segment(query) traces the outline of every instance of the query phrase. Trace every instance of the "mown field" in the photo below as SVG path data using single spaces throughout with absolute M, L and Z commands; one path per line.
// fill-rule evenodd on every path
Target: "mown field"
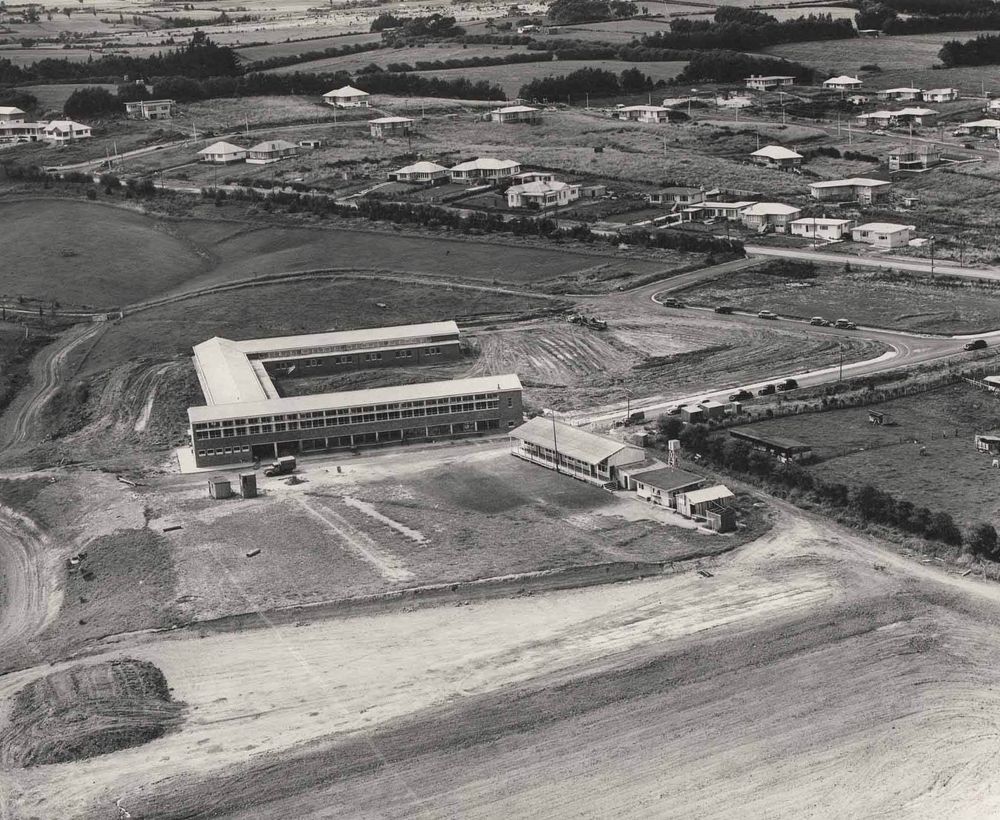
M 245 61 L 254 62 L 277 57 L 289 57 L 312 51 L 319 51 L 329 48 L 338 48 L 350 45 L 380 41 L 381 35 L 377 33 L 360 33 L 347 35 L 321 38 L 295 39 L 284 42 L 275 42 L 267 44 L 244 47 L 238 49 L 239 56 Z M 377 50 L 370 53 L 377 54 Z
M 770 309 L 784 316 L 807 318 L 819 315 L 831 320 L 844 317 L 864 325 L 914 331 L 952 334 L 983 332 L 1000 328 L 1000 290 L 951 279 L 931 280 L 919 277 L 906 278 L 880 271 L 858 269 L 848 272 L 835 265 L 804 266 L 770 265 L 744 271 L 684 291 L 682 298 L 691 304 L 711 307 L 722 303 L 746 310 Z M 785 271 L 788 275 L 777 275 L 769 271 Z
M 526 47 L 487 44 L 481 45 L 464 45 L 460 43 L 431 43 L 421 47 L 382 49 L 299 63 L 289 66 L 269 70 L 269 73 L 313 72 L 320 73 L 343 71 L 354 73 L 373 63 L 385 69 L 392 63 L 407 63 L 412 65 L 419 61 L 428 61 L 458 59 L 469 59 L 477 57 L 502 57 L 512 54 L 528 53 Z
M 870 484 L 918 506 L 949 512 L 960 526 L 982 521 L 996 521 L 1000 513 L 1000 470 L 991 467 L 992 458 L 975 451 L 974 434 L 994 432 L 1000 427 L 1000 398 L 964 383 L 872 406 L 891 415 L 892 425 L 877 427 L 867 423 L 868 408 L 863 407 L 802 415 L 756 423 L 752 427 L 761 433 L 793 438 L 811 445 L 820 463 L 808 468 L 825 481 L 838 481 L 851 486 Z

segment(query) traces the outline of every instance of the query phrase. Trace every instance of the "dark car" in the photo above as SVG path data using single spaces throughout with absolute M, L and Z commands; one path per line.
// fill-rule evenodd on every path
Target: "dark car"
M 745 389 L 742 389 L 731 395 L 728 398 L 730 402 L 741 401 L 753 398 L 753 393 Z
M 785 391 L 792 390 L 798 388 L 798 383 L 794 378 L 789 378 L 778 384 L 777 389 L 780 391 Z
M 757 395 L 760 396 L 772 395 L 776 392 L 776 388 L 774 384 L 768 384 L 763 387 L 757 391 Z
M 734 307 L 726 305 L 719 305 L 714 308 L 714 312 L 718 314 L 730 314 L 734 313 Z
M 681 308 L 686 307 L 684 303 L 677 299 L 672 297 L 668 297 L 661 300 L 661 305 L 665 307 Z
M 979 350 L 987 348 L 987 342 L 982 339 L 979 339 L 969 342 L 964 345 L 964 350 L 968 351 L 975 350 Z
M 681 406 L 676 406 L 668 408 L 664 413 L 671 416 L 680 414 L 681 410 Z

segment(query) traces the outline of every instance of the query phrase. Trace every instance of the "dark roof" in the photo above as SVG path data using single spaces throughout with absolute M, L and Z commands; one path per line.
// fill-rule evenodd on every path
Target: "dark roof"
M 730 430 L 731 436 L 736 438 L 759 443 L 776 449 L 788 451 L 803 450 L 807 450 L 811 449 L 811 445 L 793 439 L 776 436 L 760 434 L 756 431 L 744 429 L 745 430 Z
M 661 490 L 667 491 L 679 489 L 703 482 L 707 480 L 701 476 L 675 468 L 664 467 L 633 475 L 632 477 L 635 481 L 651 485 Z
M 663 188 L 655 192 L 661 195 L 676 194 L 701 193 L 702 189 L 695 187 L 672 186 L 670 187 Z

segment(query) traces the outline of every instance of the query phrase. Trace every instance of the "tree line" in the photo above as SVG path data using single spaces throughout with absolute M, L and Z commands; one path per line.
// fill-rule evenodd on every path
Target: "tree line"
M 648 76 L 635 67 L 626 69 L 617 75 L 607 70 L 586 67 L 561 76 L 548 76 L 530 81 L 520 88 L 518 96 L 525 99 L 549 101 L 582 98 L 588 94 L 594 97 L 611 97 L 623 94 L 634 94 L 651 90 L 658 85 Z
M 814 69 L 799 63 L 776 58 L 760 57 L 733 51 L 697 52 L 675 79 L 675 83 L 685 84 L 695 82 L 738 82 L 753 74 L 794 76 L 799 83 L 813 83 L 816 73 Z
M 962 42 L 953 40 L 945 43 L 938 54 L 939 58 L 946 67 L 985 65 L 1000 63 L 1000 35 L 981 35 L 973 40 Z

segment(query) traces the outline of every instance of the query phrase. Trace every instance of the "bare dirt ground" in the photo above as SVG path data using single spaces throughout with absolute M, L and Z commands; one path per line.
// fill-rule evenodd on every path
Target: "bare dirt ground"
M 728 817 L 738 802 L 746 816 L 984 816 L 1000 808 L 1000 799 L 985 769 L 998 733 L 977 715 L 997 708 L 997 653 L 990 636 L 1000 590 L 910 563 L 846 531 L 788 509 L 771 535 L 711 564 L 711 579 L 689 572 L 664 579 L 293 627 L 264 628 L 236 635 L 135 638 L 115 650 L 156 663 L 191 712 L 182 729 L 145 746 L 82 762 L 12 772 L 10 794 L 25 816 L 56 811 L 63 817 L 111 817 L 116 799 L 135 816 L 165 818 L 295 816 L 482 817 L 542 811 L 547 817 L 602 816 L 615 812 L 672 817 Z M 37 668 L 0 679 L 3 694 L 41 673 Z

